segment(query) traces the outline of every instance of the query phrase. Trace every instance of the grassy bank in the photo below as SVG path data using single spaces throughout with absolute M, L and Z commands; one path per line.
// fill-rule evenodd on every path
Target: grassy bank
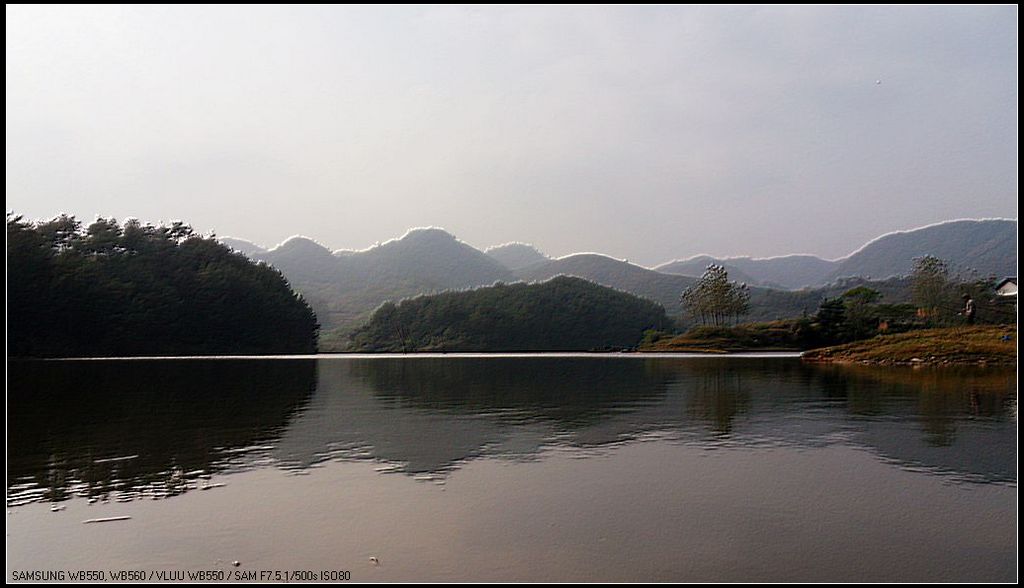
M 874 338 L 837 346 L 808 351 L 803 354 L 804 361 L 818 362 L 851 363 L 887 365 L 963 365 L 968 364 L 1015 365 L 1017 360 L 1017 331 L 1015 325 L 1003 326 L 966 326 L 923 330 L 891 335 L 881 335 Z
M 795 321 L 776 321 L 765 323 L 755 323 L 726 327 L 697 327 L 679 336 L 666 336 L 643 342 L 637 350 L 645 352 L 679 352 L 724 353 L 758 351 L 796 351 L 807 349 L 808 345 L 802 343 Z

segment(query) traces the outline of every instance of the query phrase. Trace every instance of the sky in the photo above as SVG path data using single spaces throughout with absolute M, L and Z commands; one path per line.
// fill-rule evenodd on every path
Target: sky
M 67 212 L 87 221 L 98 215 L 154 222 L 181 219 L 200 230 L 271 246 L 299 233 L 333 248 L 362 249 L 420 226 L 439 226 L 479 248 L 514 241 L 530 243 L 552 256 L 592 250 L 647 265 L 698 254 L 772 256 L 798 252 L 838 258 L 883 233 L 956 218 L 1017 217 L 1017 6 L 752 6 L 372 7 L 320 6 L 64 7 L 6 6 L 6 209 L 36 220 Z

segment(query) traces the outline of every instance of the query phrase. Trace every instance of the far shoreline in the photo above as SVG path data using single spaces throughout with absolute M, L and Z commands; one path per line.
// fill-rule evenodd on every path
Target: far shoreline
M 912 367 L 925 366 L 1013 366 L 1017 365 L 1016 325 L 997 325 L 969 326 L 964 325 L 878 336 L 841 345 L 805 350 L 792 348 L 766 347 L 744 349 L 694 345 L 675 349 L 668 346 L 613 350 L 467 351 L 416 351 L 404 353 L 391 352 L 335 351 L 318 353 L 241 355 L 230 354 L 84 357 L 7 357 L 8 362 L 60 361 L 67 362 L 112 361 L 260 360 L 376 359 L 503 358 L 601 358 L 688 359 L 731 358 L 798 359 L 807 364 L 867 365 Z
M 786 350 L 763 351 L 762 350 L 720 352 L 670 351 L 508 351 L 482 352 L 416 352 L 404 353 L 332 352 L 312 354 L 224 355 L 132 356 L 96 357 L 28 358 L 8 358 L 8 361 L 31 362 L 41 361 L 52 362 L 125 361 L 219 360 L 281 360 L 354 358 L 359 359 L 390 358 L 424 359 L 443 358 L 604 358 L 767 358 L 796 359 L 801 357 L 800 351 Z

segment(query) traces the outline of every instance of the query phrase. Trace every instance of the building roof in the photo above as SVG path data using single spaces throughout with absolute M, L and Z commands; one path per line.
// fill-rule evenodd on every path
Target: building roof
M 996 292 L 997 296 L 1017 296 L 1017 277 L 1011 277 L 1005 278 L 996 285 Z

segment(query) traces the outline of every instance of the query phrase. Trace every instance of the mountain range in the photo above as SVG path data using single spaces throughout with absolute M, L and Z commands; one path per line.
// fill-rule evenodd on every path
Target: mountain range
M 729 271 L 730 277 L 749 284 L 775 288 L 796 289 L 825 285 L 841 278 L 857 277 L 879 279 L 909 275 L 912 271 L 915 258 L 931 255 L 947 261 L 955 272 L 962 274 L 974 273 L 982 277 L 1016 275 L 1017 221 L 1003 219 L 949 221 L 911 230 L 888 233 L 870 241 L 846 257 L 834 260 L 827 260 L 811 255 L 793 255 L 758 259 L 749 257 L 719 258 L 703 255 L 670 262 L 654 267 L 659 272 L 698 277 L 710 263 L 722 265 Z
M 364 250 L 331 250 L 309 238 L 295 236 L 269 250 L 240 239 L 223 237 L 220 241 L 251 258 L 276 266 L 314 309 L 322 326 L 321 349 L 345 349 L 349 332 L 367 321 L 372 311 L 385 301 L 515 281 L 538 282 L 560 275 L 575 276 L 661 303 L 671 315 L 680 316 L 679 294 L 694 283 L 710 262 L 725 265 L 731 279 L 751 285 L 751 320 L 770 320 L 814 312 L 823 297 L 839 295 L 852 286 L 868 282 L 882 293 L 886 302 L 906 302 L 908 290 L 905 277 L 912 271 L 915 258 L 930 254 L 946 260 L 954 270 L 985 276 L 1007 277 L 1016 273 L 1016 220 L 957 220 L 908 231 L 889 233 L 871 241 L 844 258 L 829 261 L 809 254 L 759 259 L 750 257 L 726 258 L 699 256 L 664 264 L 651 269 L 600 254 L 586 253 L 551 259 L 530 245 L 515 242 L 481 251 L 438 228 L 412 229 L 403 236 Z

